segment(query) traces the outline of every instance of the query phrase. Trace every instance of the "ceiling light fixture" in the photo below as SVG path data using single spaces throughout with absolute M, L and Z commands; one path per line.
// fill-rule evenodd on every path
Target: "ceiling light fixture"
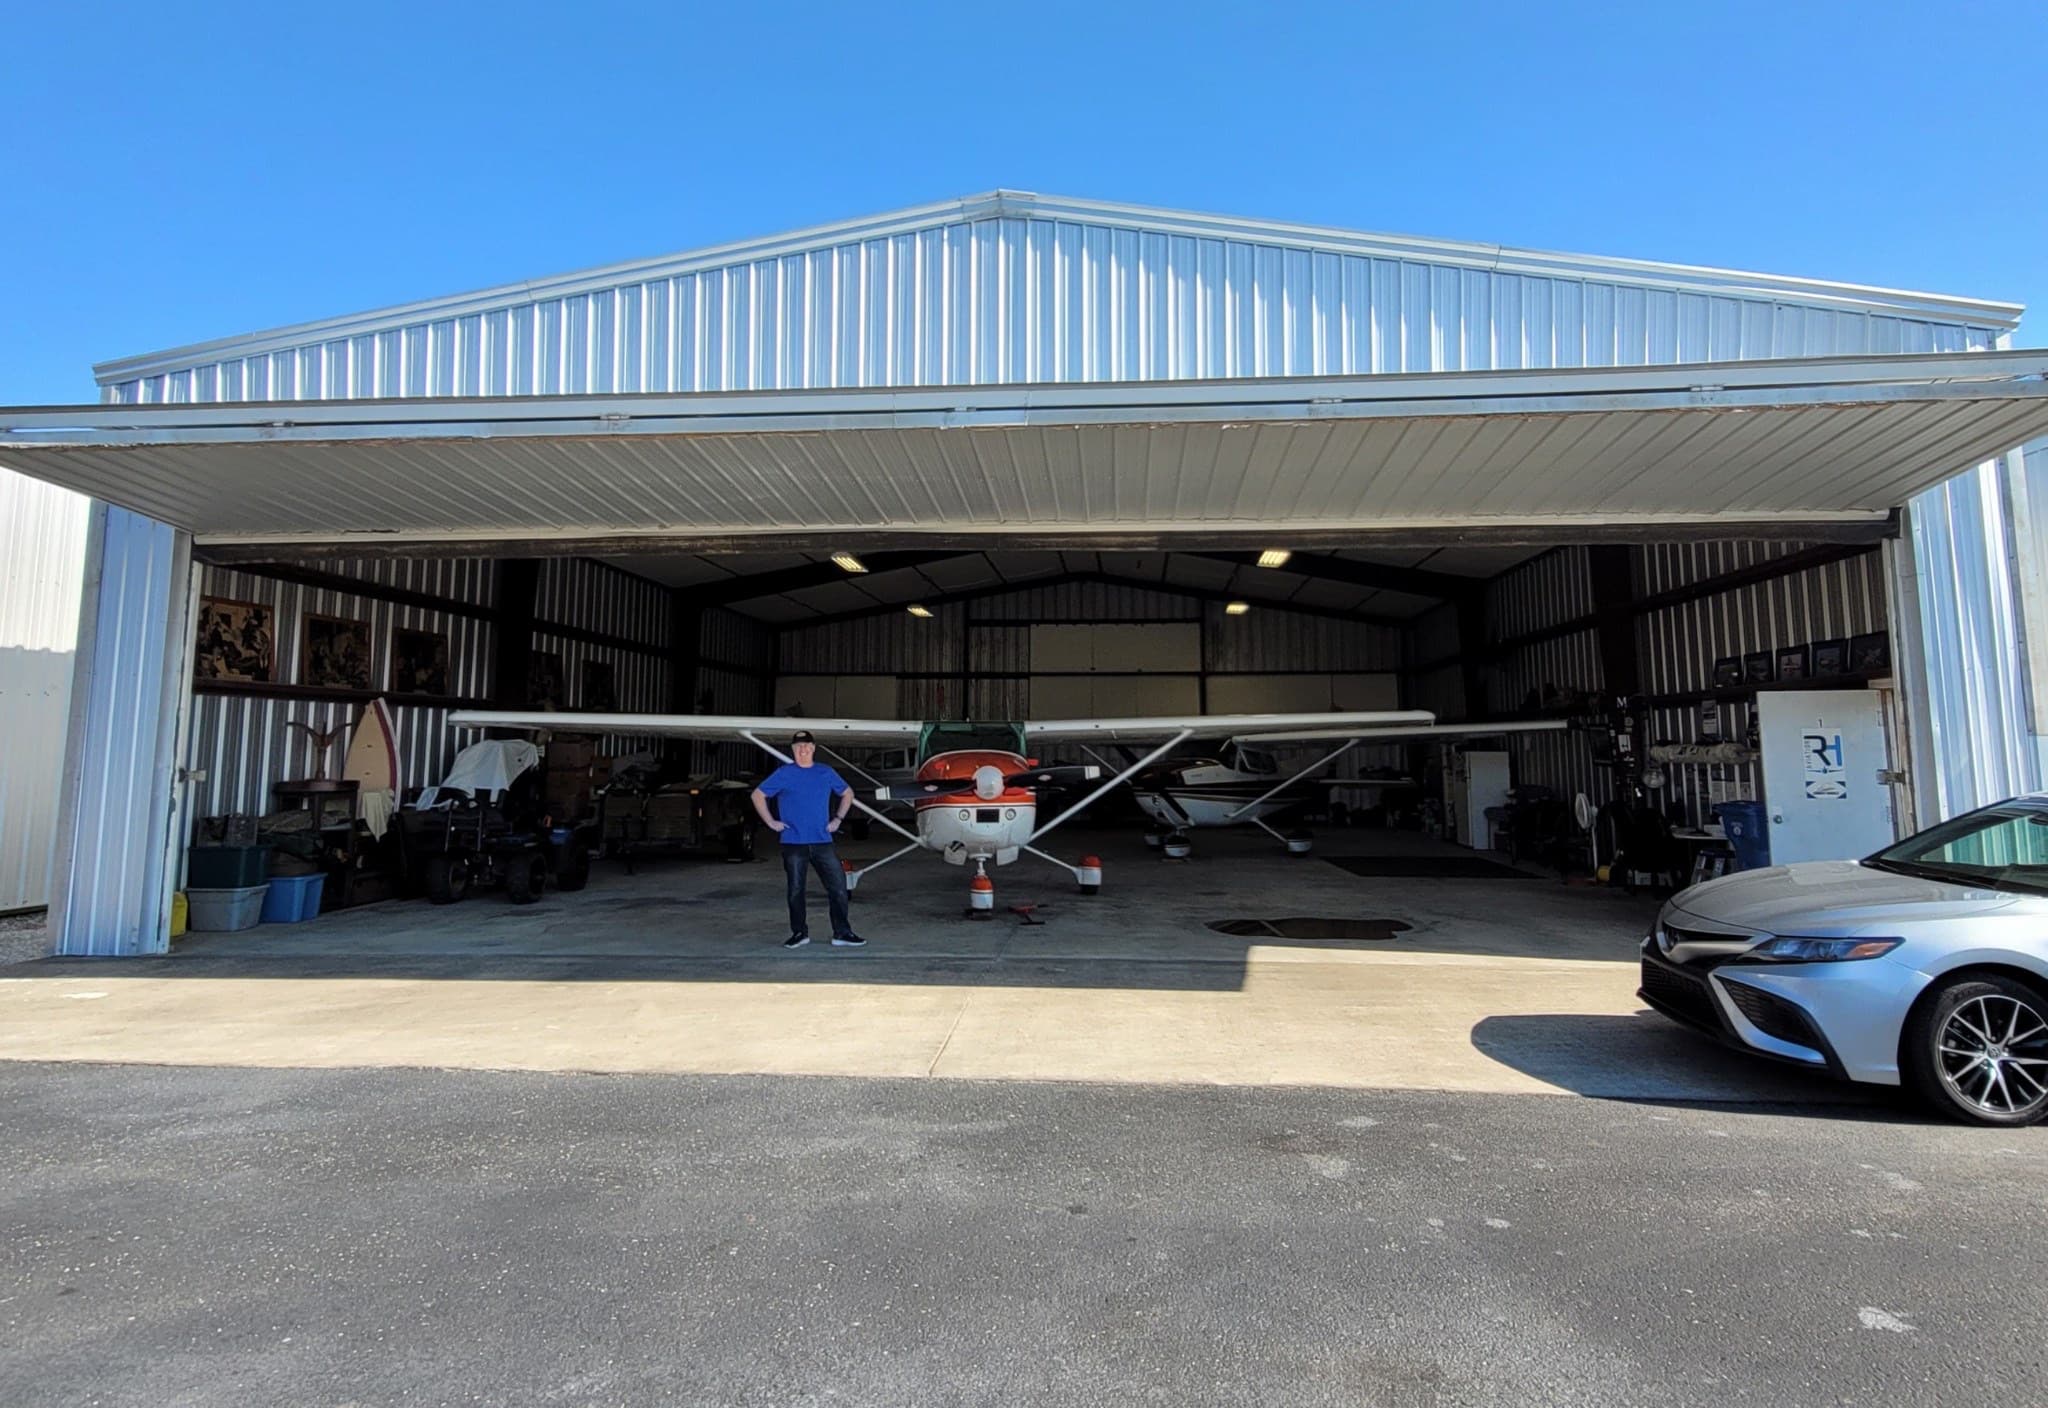
M 909 614 L 920 619 L 929 619 L 934 615 L 928 608 L 920 604 L 913 604 L 906 608 Z
M 853 574 L 862 574 L 867 572 L 868 568 L 855 556 L 849 552 L 838 552 L 831 555 L 831 561 L 847 572 Z
M 1225 614 L 1233 616 L 1239 616 L 1249 613 L 1250 607 L 1248 603 L 1241 601 L 1230 601 L 1225 606 Z
M 1281 549 L 1268 549 L 1260 552 L 1257 561 L 1257 565 L 1262 568 L 1279 568 L 1285 565 L 1291 556 L 1291 550 Z

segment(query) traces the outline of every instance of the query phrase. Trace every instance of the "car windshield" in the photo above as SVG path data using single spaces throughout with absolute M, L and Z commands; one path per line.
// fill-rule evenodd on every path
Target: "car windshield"
M 1867 859 L 1872 867 L 1960 884 L 2033 892 L 2048 892 L 2048 808 L 2009 801 L 1959 817 L 1926 830 Z

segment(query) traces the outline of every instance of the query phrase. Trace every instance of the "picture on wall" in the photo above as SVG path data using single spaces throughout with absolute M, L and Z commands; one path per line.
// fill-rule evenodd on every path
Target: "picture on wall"
M 1748 652 L 1742 657 L 1745 683 L 1769 683 L 1775 678 L 1773 653 L 1769 651 Z
M 1810 648 L 1804 644 L 1800 646 L 1780 648 L 1776 653 L 1777 678 L 1781 680 L 1803 680 L 1810 676 Z
M 613 666 L 610 662 L 587 660 L 582 663 L 579 708 L 599 712 L 616 712 L 618 707 Z
M 528 676 L 528 704 L 534 708 L 559 709 L 565 706 L 561 656 L 558 652 L 536 651 L 531 652 Z
M 398 628 L 394 631 L 392 680 L 391 687 L 394 692 L 447 696 L 450 692 L 449 679 L 448 638 L 445 633 Z
M 301 684 L 363 690 L 373 689 L 370 625 L 365 621 L 309 613 L 304 616 L 304 650 L 301 669 Z
M 1849 670 L 1854 673 L 1877 675 L 1889 674 L 1891 667 L 1888 632 L 1877 632 L 1851 637 L 1849 653 Z
M 1713 683 L 1716 688 L 1732 688 L 1742 685 L 1744 677 L 1742 660 L 1737 657 L 1725 657 L 1716 660 L 1713 669 Z
M 274 653 L 274 628 L 271 608 L 258 604 L 204 596 L 200 603 L 194 659 L 194 679 L 266 683 L 272 680 Z
M 1815 678 L 1835 677 L 1846 673 L 1848 669 L 1849 643 L 1847 639 L 1837 638 L 1816 642 L 1813 646 L 1812 672 Z
M 1720 740 L 1722 730 L 1721 707 L 1718 701 L 1706 701 L 1698 704 L 1696 736 L 1701 742 L 1716 742 Z

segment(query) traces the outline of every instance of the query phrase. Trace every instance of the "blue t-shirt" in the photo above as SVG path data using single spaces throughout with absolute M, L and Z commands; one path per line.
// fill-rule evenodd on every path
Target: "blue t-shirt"
M 843 779 L 830 766 L 814 763 L 809 769 L 787 764 L 781 765 L 758 788 L 765 796 L 777 799 L 779 819 L 786 824 L 779 836 L 784 845 L 830 844 L 834 837 L 827 829 L 834 795 L 850 790 Z

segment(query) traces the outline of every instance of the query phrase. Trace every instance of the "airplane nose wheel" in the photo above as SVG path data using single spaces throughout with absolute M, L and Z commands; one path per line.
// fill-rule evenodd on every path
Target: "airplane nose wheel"
M 994 912 L 994 885 L 985 872 L 985 860 L 976 858 L 976 873 L 970 882 L 969 903 L 965 916 L 972 920 L 991 920 Z

